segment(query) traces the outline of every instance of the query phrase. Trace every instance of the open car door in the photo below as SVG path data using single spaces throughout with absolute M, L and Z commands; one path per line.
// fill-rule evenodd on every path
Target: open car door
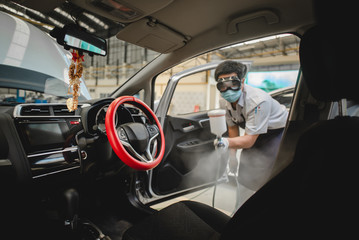
M 227 180 L 226 172 L 228 159 L 228 154 L 219 153 L 215 150 L 213 142 L 216 136 L 211 133 L 208 111 L 219 107 L 219 97 L 214 80 L 212 78 L 213 84 L 207 84 L 211 75 L 210 71 L 214 69 L 221 62 L 216 62 L 198 66 L 190 69 L 185 70 L 172 76 L 169 81 L 158 105 L 156 109 L 156 114 L 159 119 L 164 131 L 166 147 L 165 155 L 161 163 L 155 168 L 144 174 L 147 179 L 146 184 L 140 184 L 146 188 L 146 194 L 142 191 L 138 191 L 136 195 L 141 194 L 140 200 L 145 203 L 152 202 L 157 202 L 189 191 L 211 186 L 218 181 Z M 204 91 L 188 91 L 188 86 L 193 89 L 193 79 L 201 79 L 205 82 L 202 85 L 207 87 Z M 206 108 L 201 104 L 197 104 L 196 97 L 207 103 Z M 207 76 L 205 81 L 203 76 Z
M 209 75 L 209 71 L 216 67 L 219 63 L 211 63 L 188 69 L 176 74 L 171 77 L 164 92 L 157 108 L 156 114 L 159 118 L 164 130 L 166 145 L 166 151 L 165 156 L 160 165 L 152 170 L 150 182 L 150 190 L 159 197 L 177 193 L 184 192 L 211 185 L 221 178 L 225 172 L 228 156 L 220 155 L 215 149 L 213 143 L 215 135 L 211 133 L 210 124 L 208 114 L 208 109 L 202 110 L 195 95 L 201 94 L 200 92 L 186 91 L 180 88 L 191 86 L 190 83 L 194 79 L 198 80 L 202 76 Z M 215 85 L 210 85 L 206 92 L 213 97 L 216 93 L 216 89 Z M 205 94 L 196 97 L 205 99 Z M 214 103 L 211 108 L 216 108 Z M 189 105 L 185 103 L 189 101 Z

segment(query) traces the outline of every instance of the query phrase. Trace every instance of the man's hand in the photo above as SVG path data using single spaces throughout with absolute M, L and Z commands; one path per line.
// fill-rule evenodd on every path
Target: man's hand
M 214 141 L 214 144 L 215 148 L 221 150 L 226 151 L 228 148 L 229 142 L 228 144 L 228 139 L 226 138 L 219 138 L 221 139 L 216 138 Z

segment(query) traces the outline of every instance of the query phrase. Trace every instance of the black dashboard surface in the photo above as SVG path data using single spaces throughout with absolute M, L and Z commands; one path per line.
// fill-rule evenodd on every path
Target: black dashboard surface
M 83 175 L 89 173 L 100 172 L 99 168 L 107 164 L 115 163 L 116 166 L 123 164 L 116 156 L 113 152 L 106 135 L 105 120 L 107 108 L 113 100 L 109 98 L 80 104 L 78 109 L 72 113 L 68 111 L 65 104 L 21 104 L 14 107 L 8 106 L 0 106 L 0 171 L 2 178 L 9 180 L 10 175 L 15 182 L 24 182 L 37 180 L 56 175 L 61 181 L 61 176 L 66 174 L 79 175 Z M 122 106 L 118 108 L 116 120 L 117 124 L 121 124 L 130 121 L 140 121 L 138 109 Z

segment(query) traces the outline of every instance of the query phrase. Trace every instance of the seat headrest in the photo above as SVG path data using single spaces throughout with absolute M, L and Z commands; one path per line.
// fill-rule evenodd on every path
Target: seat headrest
M 310 29 L 303 35 L 300 46 L 300 61 L 302 68 L 303 75 L 313 96 L 319 100 L 330 101 L 336 101 L 345 98 L 353 100 L 359 100 L 358 88 L 359 90 L 358 63 L 356 58 L 359 53 L 356 42 L 356 33 L 352 25 L 357 22 L 355 1 L 349 0 L 333 1 L 313 0 L 314 14 L 316 20 L 317 26 Z
M 359 88 L 359 84 L 358 71 L 355 72 L 353 66 L 356 56 L 350 56 L 350 47 L 347 48 L 340 36 L 332 36 L 333 34 L 328 34 L 327 29 L 317 26 L 308 30 L 303 36 L 300 45 L 300 61 L 304 78 L 312 95 L 318 100 L 329 101 L 337 101 L 344 98 L 355 100 L 359 100 L 359 96 L 358 92 Z

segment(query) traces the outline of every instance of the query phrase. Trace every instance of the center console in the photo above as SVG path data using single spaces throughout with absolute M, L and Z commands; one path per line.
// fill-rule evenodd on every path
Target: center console
M 81 118 L 74 112 L 70 114 L 67 110 L 66 105 L 53 105 L 49 104 L 43 105 L 32 105 L 24 104 L 16 106 L 14 113 L 16 127 L 18 132 L 27 156 L 32 173 L 33 178 L 37 178 L 52 174 L 81 168 L 81 153 L 76 141 L 76 134 L 82 129 Z M 64 109 L 57 114 L 55 110 L 60 108 Z

